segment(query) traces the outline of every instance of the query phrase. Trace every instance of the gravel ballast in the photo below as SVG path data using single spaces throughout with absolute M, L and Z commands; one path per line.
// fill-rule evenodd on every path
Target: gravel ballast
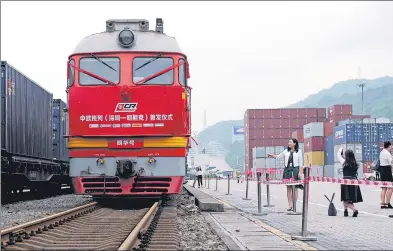
M 52 214 L 57 213 L 79 206 L 92 202 L 91 196 L 78 195 L 70 194 L 68 195 L 63 195 L 37 200 L 22 201 L 10 204 L 2 205 L 1 208 L 1 227 L 2 229 L 18 225 L 33 220 L 39 219 Z
M 176 196 L 178 208 L 178 221 L 180 233 L 180 250 L 228 250 L 227 246 L 224 243 L 217 235 L 206 221 L 204 217 L 201 213 L 199 209 L 189 195 L 183 187 L 181 195 Z
M 176 196 L 171 196 L 171 199 L 177 201 L 177 219 L 180 235 L 180 250 L 229 250 L 224 243 L 217 235 L 207 222 L 192 198 L 183 187 L 181 194 Z M 29 221 L 39 219 L 46 216 L 92 202 L 91 197 L 87 196 L 75 195 L 71 194 L 69 195 L 62 195 L 43 199 L 18 202 L 10 204 L 2 205 L 1 210 L 1 229 L 22 224 Z

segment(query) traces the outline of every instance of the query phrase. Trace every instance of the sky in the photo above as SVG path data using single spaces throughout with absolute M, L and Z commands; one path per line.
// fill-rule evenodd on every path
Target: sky
M 164 32 L 168 35 L 175 37 L 189 60 L 191 77 L 189 83 L 193 87 L 192 100 L 192 125 L 194 131 L 200 131 L 203 127 L 204 110 L 207 110 L 207 126 L 223 120 L 243 119 L 245 109 L 258 108 L 275 108 L 284 107 L 332 85 L 336 82 L 358 77 L 358 70 L 360 66 L 362 78 L 372 79 L 388 75 L 393 76 L 393 2 L 335 2 L 331 1 L 315 2 L 288 2 L 284 1 L 272 2 L 265 1 L 257 2 L 214 2 L 210 1 L 198 2 L 140 2 L 130 1 L 118 2 L 112 1 L 80 2 L 7 2 L 1 1 L 1 60 L 5 60 L 53 94 L 55 98 L 66 99 L 66 60 L 81 39 L 91 34 L 104 31 L 106 19 L 136 19 L 141 18 L 149 20 L 151 29 L 154 29 L 155 17 L 161 17 L 164 21 Z

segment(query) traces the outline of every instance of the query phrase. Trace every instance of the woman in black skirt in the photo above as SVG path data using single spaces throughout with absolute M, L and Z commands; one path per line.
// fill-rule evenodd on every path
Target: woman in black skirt
M 283 173 L 283 179 L 289 179 L 300 180 L 303 175 L 303 156 L 301 151 L 299 148 L 299 144 L 297 139 L 293 138 L 289 140 L 287 149 L 286 149 L 281 153 L 277 155 L 268 154 L 268 158 L 269 157 L 277 159 L 280 158 L 284 158 L 285 162 L 285 167 Z M 303 189 L 303 185 L 295 185 L 294 187 L 295 194 L 294 192 L 295 201 L 293 201 L 292 196 L 292 185 L 287 185 L 287 196 L 289 207 L 287 211 L 293 211 L 293 204 L 296 203 L 298 196 L 298 192 L 297 188 Z
M 344 209 L 344 217 L 348 217 L 348 212 L 347 208 L 351 208 L 353 211 L 353 217 L 357 217 L 358 211 L 353 203 L 363 202 L 362 196 L 359 185 L 341 185 L 341 201 L 343 201 Z M 354 153 L 352 150 L 345 150 L 345 158 L 343 158 L 343 150 L 341 147 L 337 153 L 338 158 L 340 162 L 343 166 L 343 179 L 357 179 L 357 171 L 359 167 L 356 161 Z
M 383 181 L 393 182 L 392 168 L 393 164 L 393 159 L 392 155 L 390 151 L 392 147 L 390 142 L 388 142 L 390 141 L 384 142 L 384 148 L 380 153 L 380 169 L 379 167 L 380 175 L 380 180 Z M 393 188 L 390 188 L 382 187 L 381 196 L 381 209 L 392 209 L 393 207 L 390 202 L 392 196 L 393 190 Z

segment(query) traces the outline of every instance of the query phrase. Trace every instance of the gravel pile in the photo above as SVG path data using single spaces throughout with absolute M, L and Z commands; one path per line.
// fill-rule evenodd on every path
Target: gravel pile
M 34 220 L 56 213 L 79 206 L 85 204 L 92 202 L 91 197 L 71 194 L 69 195 L 63 195 L 37 200 L 24 201 L 11 204 L 1 205 L 1 223 L 0 227 L 3 229 L 9 227 L 18 225 L 29 221 Z
M 181 196 L 176 196 L 177 203 L 178 209 L 178 221 L 180 233 L 180 250 L 228 250 L 227 246 L 223 242 L 214 232 L 210 226 L 205 220 L 199 209 L 195 204 L 195 203 L 188 194 L 183 187 Z

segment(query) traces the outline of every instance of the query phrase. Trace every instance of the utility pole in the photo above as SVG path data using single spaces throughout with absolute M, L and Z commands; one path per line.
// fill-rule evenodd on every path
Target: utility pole
M 362 115 L 364 115 L 364 91 L 365 83 L 358 84 L 359 87 L 361 87 L 362 95 Z M 358 77 L 360 81 L 361 79 L 361 70 L 359 66 L 358 68 Z
M 362 95 L 362 115 L 364 115 L 364 91 L 365 83 L 361 83 L 357 85 L 360 87 L 361 87 Z M 363 135 L 365 130 L 364 125 L 364 118 L 362 118 L 361 121 L 361 130 L 362 136 L 360 141 L 362 142 L 360 142 L 362 145 L 362 149 L 363 147 L 363 143 L 364 145 L 363 138 L 364 140 L 364 135 Z M 361 80 L 361 76 L 360 67 L 358 69 L 358 76 L 359 80 Z
M 361 87 L 362 95 L 362 115 L 364 115 L 364 91 L 365 83 L 358 84 L 359 87 Z

